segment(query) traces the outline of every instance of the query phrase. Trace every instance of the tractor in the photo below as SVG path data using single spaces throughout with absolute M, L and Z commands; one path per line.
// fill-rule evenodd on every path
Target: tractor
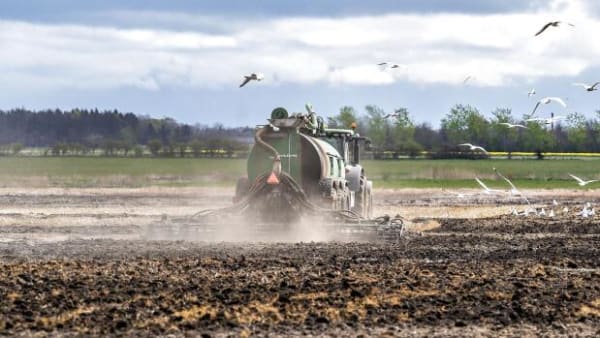
M 370 140 L 357 133 L 355 123 L 348 129 L 335 129 L 327 128 L 322 117 L 318 117 L 312 110 L 311 106 L 307 104 L 307 113 L 299 113 L 289 114 L 287 110 L 281 107 L 273 109 L 268 124 L 256 126 L 255 143 L 250 152 L 247 162 L 247 176 L 238 179 L 234 201 L 239 203 L 245 201 L 249 208 L 265 220 L 290 221 L 299 217 L 308 209 L 320 209 L 340 212 L 361 219 L 368 219 L 372 217 L 372 182 L 367 179 L 364 169 L 360 164 L 361 146 L 369 146 Z
M 361 148 L 370 146 L 369 139 L 358 134 L 354 123 L 349 129 L 337 129 L 327 128 L 322 118 L 317 116 L 307 104 L 307 113 L 289 114 L 286 109 L 280 107 L 273 110 L 267 124 L 256 126 L 255 143 L 249 154 L 247 162 L 247 175 L 238 180 L 233 204 L 224 208 L 202 210 L 189 217 L 166 219 L 149 227 L 149 233 L 171 233 L 187 238 L 199 238 L 203 240 L 224 239 L 252 239 L 261 234 L 272 240 L 274 234 L 295 233 L 293 229 L 309 227 L 335 236 L 331 238 L 359 240 L 398 238 L 402 236 L 404 225 L 401 215 L 372 217 L 373 207 L 372 182 L 368 180 L 360 161 Z

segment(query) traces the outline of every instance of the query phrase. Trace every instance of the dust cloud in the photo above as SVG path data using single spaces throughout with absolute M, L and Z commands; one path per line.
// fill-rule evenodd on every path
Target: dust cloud
M 159 223 L 149 226 L 144 237 L 149 240 L 177 240 L 203 242 L 261 242 L 272 243 L 317 242 L 344 241 L 347 236 L 343 233 L 342 224 L 333 224 L 314 217 L 305 216 L 294 222 L 287 223 L 279 222 L 263 222 L 241 216 L 231 216 L 216 220 L 208 218 L 187 222 L 166 219 Z

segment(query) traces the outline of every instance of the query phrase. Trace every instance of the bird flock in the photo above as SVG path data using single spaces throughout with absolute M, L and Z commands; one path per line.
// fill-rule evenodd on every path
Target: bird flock
M 546 105 L 552 103 L 562 106 L 564 109 L 568 106 L 562 98 L 554 96 L 546 96 L 537 101 L 529 117 L 525 119 L 525 122 L 535 122 L 547 125 L 554 125 L 554 123 L 567 118 L 564 116 L 554 116 L 554 113 L 549 117 L 534 117 L 535 113 L 541 105 Z M 523 195 L 511 181 L 494 168 L 494 172 L 508 183 L 511 188 L 509 194 L 523 197 L 529 206 L 531 206 L 528 199 Z M 572 85 L 585 89 L 588 93 L 598 90 L 598 86 L 600 82 L 596 82 L 590 85 L 585 83 L 577 82 Z M 504 193 L 504 191 L 488 188 L 478 177 L 474 178 L 484 191 L 482 192 L 489 195 L 491 194 Z M 458 147 L 467 147 L 471 152 L 479 151 L 488 154 L 487 150 L 481 146 L 475 145 L 471 143 L 460 143 Z M 551 27 L 560 27 L 562 21 L 552 21 L 545 24 L 534 36 L 538 36 Z M 591 183 L 597 182 L 600 180 L 584 180 L 572 174 L 568 175 L 575 180 L 579 186 L 585 186 Z M 525 124 L 515 124 L 507 122 L 498 123 L 510 129 L 529 129 Z M 583 208 L 581 214 L 583 217 L 591 216 L 594 212 L 594 208 Z M 530 207 L 524 214 L 531 213 L 545 215 L 544 207 L 540 212 Z M 532 97 L 537 94 L 534 87 L 527 92 L 527 97 Z M 471 76 L 467 76 L 462 83 L 466 83 L 473 78 Z M 567 23 L 570 27 L 576 27 L 572 23 Z M 552 209 L 551 217 L 556 214 Z
M 552 126 L 557 122 L 566 118 L 565 116 L 556 116 L 552 113 L 550 117 L 533 117 L 540 106 L 554 103 L 563 107 L 563 108 L 567 108 L 567 104 L 562 98 L 554 96 L 546 96 L 537 101 L 532 111 L 525 120 L 525 122 L 530 122 L 539 123 L 543 125 L 550 125 Z M 590 92 L 598 90 L 598 86 L 600 82 L 596 82 L 590 85 L 590 84 L 580 82 L 572 83 L 573 86 L 582 87 L 585 91 Z M 548 29 L 552 27 L 560 27 L 563 22 L 559 21 L 552 21 L 545 24 L 534 36 L 538 36 L 545 32 Z M 457 146 L 468 146 L 470 151 L 480 151 L 486 154 L 488 153 L 482 146 L 474 145 L 470 143 L 462 143 Z M 516 124 L 505 122 L 498 123 L 510 129 L 518 128 L 523 129 L 529 129 L 525 124 Z M 528 97 L 531 98 L 537 94 L 537 93 L 534 87 L 527 92 Z M 463 85 L 474 78 L 473 77 L 469 75 L 463 81 Z M 575 27 L 575 25 L 571 23 L 565 23 L 571 27 Z
M 558 202 L 554 199 L 551 206 L 538 208 L 534 208 L 527 197 L 517 188 L 513 182 L 503 175 L 495 168 L 493 168 L 495 174 L 507 182 L 510 187 L 508 191 L 497 189 L 491 189 L 479 178 L 475 176 L 475 180 L 481 188 L 481 193 L 488 195 L 500 195 L 507 194 L 520 197 L 526 202 L 527 206 L 524 211 L 519 211 L 514 207 L 512 207 L 510 213 L 515 216 L 528 216 L 532 215 L 544 217 L 554 217 L 560 213 L 565 214 L 569 213 L 569 209 L 566 205 L 560 210 Z M 565 116 L 555 116 L 552 113 L 550 117 L 534 117 L 535 114 L 542 105 L 555 104 L 567 109 L 567 104 L 562 98 L 554 96 L 547 96 L 538 100 L 525 122 L 532 122 L 547 125 L 552 125 L 561 120 L 565 119 Z M 588 201 L 576 215 L 585 218 L 590 217 L 595 215 L 595 210 Z M 592 92 L 598 90 L 599 81 L 590 85 L 585 83 L 578 82 L 571 85 L 583 88 L 586 92 Z M 600 181 L 595 179 L 589 181 L 569 173 L 568 175 L 580 186 L 586 186 Z M 475 145 L 471 143 L 460 143 L 458 147 L 468 147 L 469 151 L 488 153 L 482 146 Z M 534 36 L 539 36 L 551 27 L 561 27 L 561 21 L 552 21 L 544 25 Z M 529 129 L 525 124 L 515 124 L 507 122 L 498 123 L 510 129 Z M 528 97 L 531 98 L 537 94 L 534 87 L 527 92 Z M 462 83 L 466 83 L 473 78 L 468 75 Z M 464 198 L 466 194 L 458 193 L 457 198 Z M 567 23 L 569 26 L 574 27 L 572 23 Z
M 535 113 L 541 105 L 544 105 L 552 103 L 556 103 L 564 108 L 568 107 L 567 106 L 564 100 L 559 97 L 544 97 L 537 101 L 537 102 L 528 118 L 525 119 L 525 122 L 530 122 L 539 123 L 543 125 L 553 125 L 557 122 L 566 118 L 565 116 L 555 116 L 552 113 L 550 117 L 533 117 Z M 468 146 L 470 151 L 480 151 L 486 154 L 488 153 L 482 146 L 474 145 L 470 143 L 462 143 L 457 146 Z M 528 129 L 528 126 L 521 124 L 515 124 L 507 122 L 500 122 L 499 124 L 504 126 L 510 129 L 518 128 L 523 129 Z M 595 88 L 598 82 L 591 86 L 581 83 L 578 85 L 586 86 L 586 88 Z M 530 97 L 536 94 L 535 89 L 531 89 L 528 93 L 529 98 Z M 587 90 L 592 91 L 597 89 Z
M 586 202 L 579 208 L 572 210 L 566 205 L 561 208 L 559 203 L 554 199 L 551 205 L 545 205 L 538 207 L 534 206 L 523 192 L 517 188 L 514 183 L 495 168 L 493 168 L 494 173 L 506 182 L 511 187 L 507 190 L 490 188 L 479 178 L 475 176 L 475 180 L 481 189 L 479 192 L 471 195 L 463 192 L 449 192 L 459 199 L 463 199 L 469 196 L 475 196 L 480 194 L 499 197 L 507 195 L 517 197 L 525 201 L 526 205 L 524 209 L 519 211 L 516 207 L 512 206 L 508 213 L 513 216 L 533 216 L 554 218 L 559 215 L 568 215 L 570 212 L 575 211 L 575 215 L 584 218 L 593 217 L 596 213 L 595 209 L 590 202 Z M 592 183 L 599 182 L 600 180 L 584 180 L 574 175 L 569 174 L 577 183 L 580 186 L 585 186 Z
M 509 190 L 491 188 L 487 185 L 479 178 L 475 176 L 475 180 L 480 187 L 480 191 L 474 195 L 480 194 L 499 197 L 508 195 L 518 197 L 527 203 L 525 209 L 520 211 L 514 206 L 510 208 L 510 214 L 514 216 L 525 216 L 554 217 L 560 214 L 567 215 L 571 211 L 568 206 L 560 208 L 560 204 L 555 200 L 552 201 L 552 205 L 548 205 L 535 208 L 525 194 L 520 190 L 516 186 L 512 181 L 501 173 L 497 168 L 493 168 L 494 173 L 509 185 Z M 595 209 L 590 202 L 586 202 L 583 206 L 581 206 L 579 211 L 575 210 L 575 215 L 584 218 L 593 217 L 596 213 Z M 568 175 L 580 186 L 586 186 L 593 183 L 600 182 L 600 180 L 595 179 L 591 180 L 586 180 L 569 173 Z M 461 192 L 450 192 L 460 199 L 466 198 L 469 194 Z

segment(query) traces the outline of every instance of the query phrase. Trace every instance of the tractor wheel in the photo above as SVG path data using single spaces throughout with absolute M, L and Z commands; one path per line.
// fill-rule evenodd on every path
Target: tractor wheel
M 368 217 L 367 212 L 368 214 L 367 195 L 366 188 L 367 181 L 363 178 L 361 178 L 360 183 L 360 188 L 355 194 L 354 208 L 352 210 L 363 217 Z
M 332 179 L 327 178 L 319 181 L 319 189 L 322 199 L 324 205 L 329 204 L 330 209 L 337 209 L 337 203 L 338 195 L 337 190 L 334 186 L 334 183 Z

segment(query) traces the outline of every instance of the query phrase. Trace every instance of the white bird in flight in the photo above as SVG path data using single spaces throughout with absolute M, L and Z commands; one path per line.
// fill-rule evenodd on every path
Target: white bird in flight
M 532 116 L 540 105 L 541 104 L 547 104 L 551 102 L 555 102 L 561 105 L 565 108 L 568 106 L 566 104 L 561 98 L 557 97 L 544 97 L 538 101 L 531 114 L 531 116 Z
M 510 193 L 513 195 L 517 195 L 518 196 L 522 195 L 522 194 L 510 180 L 503 175 L 495 168 L 493 168 L 494 172 L 508 183 L 511 187 Z
M 530 97 L 536 94 L 536 92 L 534 88 L 533 88 L 527 93 L 528 95 L 528 97 Z
M 494 194 L 503 193 L 503 191 L 502 190 L 492 189 L 488 188 L 480 179 L 476 177 L 475 179 L 483 189 L 485 194 Z
M 387 62 L 382 62 L 377 64 L 382 70 L 385 70 L 386 68 L 395 69 L 399 68 L 403 68 L 407 67 L 406 65 L 393 63 Z
M 573 86 L 579 86 L 585 89 L 585 90 L 589 92 L 594 91 L 599 89 L 595 87 L 599 84 L 600 84 L 600 82 L 595 82 L 594 84 L 590 85 L 589 85 L 585 83 L 573 83 Z
M 530 206 L 530 203 L 526 196 L 519 190 L 516 187 L 508 178 L 503 175 L 495 168 L 493 168 L 494 172 L 508 183 L 511 187 L 510 194 L 516 196 L 521 196 Z
M 401 112 L 400 110 L 396 110 L 392 113 L 389 113 L 383 116 L 383 119 L 387 119 L 391 117 L 396 117 L 400 116 Z
M 240 84 L 240 88 L 244 86 L 249 82 L 252 80 L 259 81 L 263 80 L 264 79 L 264 75 L 260 73 L 252 73 L 252 74 L 244 76 L 244 81 Z
M 537 36 L 544 32 L 547 28 L 552 27 L 559 27 L 559 25 L 563 22 L 559 21 L 553 21 L 545 24 L 535 35 L 536 36 Z M 566 23 L 570 26 L 574 27 L 574 25 L 570 23 Z
M 515 128 L 521 128 L 528 129 L 528 127 L 521 124 L 513 124 L 505 122 L 502 122 L 501 125 L 504 125 L 510 129 Z
M 488 153 L 483 147 L 471 144 L 472 143 L 461 143 L 463 144 L 458 144 L 458 146 L 468 146 L 470 151 L 481 150 L 483 152 L 487 154 Z
M 526 121 L 531 122 L 542 122 L 547 125 L 556 122 L 565 118 L 564 116 L 553 116 L 555 117 L 545 118 L 531 118 L 526 120 Z
M 579 186 L 584 186 L 591 183 L 596 182 L 600 181 L 596 179 L 594 180 L 588 180 L 586 181 L 574 175 L 570 174 L 567 174 L 571 177 L 577 181 Z

